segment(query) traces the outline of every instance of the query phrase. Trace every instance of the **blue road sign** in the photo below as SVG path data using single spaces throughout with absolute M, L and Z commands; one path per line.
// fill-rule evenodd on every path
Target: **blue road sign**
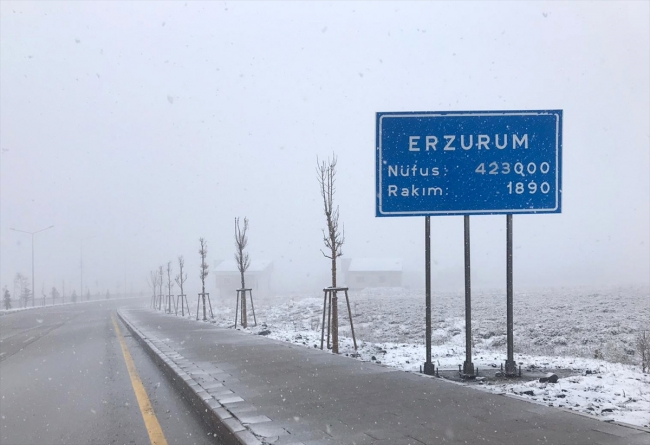
M 536 110 L 530 111 L 411 112 L 378 112 L 376 124 L 376 216 L 391 216 L 556 213 L 561 213 L 561 174 L 562 110 Z

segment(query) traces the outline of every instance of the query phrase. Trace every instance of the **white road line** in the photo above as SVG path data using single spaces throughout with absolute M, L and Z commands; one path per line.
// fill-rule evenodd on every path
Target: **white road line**
M 24 343 L 26 343 L 31 340 L 35 338 L 33 335 L 32 337 L 30 337 L 23 342 Z

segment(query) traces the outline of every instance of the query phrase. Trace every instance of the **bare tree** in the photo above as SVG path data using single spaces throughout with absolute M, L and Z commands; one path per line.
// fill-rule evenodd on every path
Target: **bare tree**
M 317 168 L 318 178 L 326 219 L 326 229 L 323 229 L 323 240 L 327 251 L 320 250 L 322 254 L 331 261 L 332 288 L 337 288 L 337 258 L 343 255 L 342 249 L 345 239 L 344 227 L 339 228 L 339 207 L 334 205 L 334 197 L 336 190 L 337 157 L 334 153 L 331 159 L 324 161 L 317 160 Z M 331 298 L 332 352 L 338 353 L 338 320 L 337 297 L 336 291 L 334 291 Z
M 248 242 L 247 235 L 249 224 L 248 220 L 245 216 L 244 220 L 243 229 L 240 225 L 240 220 L 237 216 L 235 219 L 235 243 L 236 251 L 234 256 L 241 278 L 241 290 L 245 289 L 245 273 L 250 265 L 250 259 L 249 254 L 245 250 Z M 245 291 L 242 291 L 241 306 L 241 324 L 243 328 L 247 328 L 247 319 L 246 296 Z
M 342 249 L 345 239 L 344 227 L 339 229 L 339 207 L 334 205 L 337 159 L 335 155 L 326 161 L 318 161 L 318 168 L 317 168 L 319 184 L 324 206 L 324 211 L 326 218 L 327 229 L 323 229 L 323 240 L 328 252 L 320 251 L 324 256 L 331 260 L 332 287 L 336 287 L 337 283 L 337 271 L 336 262 L 337 258 L 343 255 Z
M 183 274 L 184 264 L 184 258 L 182 255 L 178 257 L 179 270 L 179 274 L 175 278 L 175 282 L 179 285 L 181 298 L 181 304 L 182 314 L 184 317 L 184 308 L 183 299 L 185 298 L 184 293 L 184 283 L 187 279 L 187 273 Z M 188 310 L 189 312 L 189 307 Z
M 20 273 L 16 273 L 14 280 L 14 296 L 19 295 L 19 306 L 21 300 L 25 308 L 27 305 L 27 303 L 30 296 L 31 295 L 28 287 L 29 286 L 29 281 L 27 277 Z M 16 287 L 18 287 L 20 291 L 16 292 Z
M 11 309 L 11 296 L 7 288 L 7 286 L 4 286 L 3 291 L 3 303 L 5 307 L 6 311 L 7 310 Z
M 13 283 L 13 294 L 14 296 L 21 295 L 22 293 L 22 288 L 23 280 L 24 276 L 19 272 L 17 272 L 14 278 Z M 19 290 L 17 291 L 16 289 L 18 286 Z
M 153 270 L 155 271 L 150 271 L 149 276 L 147 279 L 147 284 L 151 287 L 153 292 L 152 301 L 152 306 L 155 310 L 156 308 L 156 298 L 157 280 L 158 276 L 157 271 Z
M 163 267 L 164 266 L 160 265 L 157 272 L 157 277 L 158 291 L 159 289 L 158 296 L 158 310 L 162 310 L 162 298 L 163 292 L 162 294 L 163 280 Z
M 59 293 L 56 287 L 52 287 L 51 292 L 52 301 L 53 305 L 55 304 L 56 300 L 59 296 Z
M 172 270 L 171 261 L 168 261 L 166 269 L 167 275 L 168 298 L 168 305 L 167 312 L 171 314 L 171 300 L 172 296 L 171 294 L 171 290 L 174 284 L 172 281 Z
M 175 281 L 179 286 L 182 295 L 184 293 L 183 289 L 184 283 L 185 282 L 187 278 L 187 273 L 183 274 L 184 264 L 184 258 L 182 255 L 178 257 L 179 270 L 179 274 L 175 277 Z
M 205 280 L 208 275 L 209 271 L 208 272 L 209 266 L 206 262 L 207 252 L 207 242 L 204 238 L 200 238 L 200 248 L 199 252 L 201 257 L 200 273 L 200 277 L 202 284 L 202 293 L 203 319 L 205 321 L 207 320 L 206 311 L 205 286 Z
M 30 288 L 29 287 L 29 281 L 27 277 L 25 276 L 21 276 L 20 285 L 21 289 L 21 293 L 20 298 L 23 302 L 23 307 L 27 307 L 28 302 L 31 297 L 32 299 L 32 292 Z

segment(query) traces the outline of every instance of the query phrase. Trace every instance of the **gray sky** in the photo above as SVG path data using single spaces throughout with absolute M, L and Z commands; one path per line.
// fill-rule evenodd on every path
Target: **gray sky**
M 31 275 L 31 236 L 10 231 L 10 227 L 33 232 L 53 224 L 54 228 L 35 236 L 36 291 L 66 282 L 66 289 L 79 289 L 80 246 L 84 240 L 84 287 L 115 290 L 118 282 L 144 289 L 147 271 L 182 254 L 186 257 L 191 295 L 198 290 L 198 237 L 207 238 L 210 261 L 233 257 L 233 217 L 249 217 L 251 256 L 275 260 L 277 287 L 316 288 L 328 285 L 328 262 L 320 252 L 324 222 L 315 171 L 316 158 L 336 152 L 339 158 L 338 201 L 346 232 L 344 251 L 347 257 L 400 257 L 410 272 L 423 274 L 423 217 L 374 218 L 375 112 L 380 111 L 563 109 L 563 214 L 514 216 L 516 286 L 650 283 L 650 43 L 648 2 L 333 2 L 0 2 L 0 243 L 1 249 L 0 284 L 10 286 L 15 272 Z M 505 286 L 505 216 L 472 217 L 472 263 L 474 284 L 485 287 Z M 463 217 L 432 217 L 435 287 L 462 288 Z

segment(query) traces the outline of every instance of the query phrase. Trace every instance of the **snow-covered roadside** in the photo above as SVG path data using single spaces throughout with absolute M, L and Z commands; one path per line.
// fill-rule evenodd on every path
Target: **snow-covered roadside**
M 650 428 L 650 375 L 642 373 L 638 366 L 607 362 L 603 360 L 568 357 L 552 357 L 517 355 L 516 359 L 525 369 L 532 365 L 541 369 L 560 369 L 578 374 L 558 379 L 557 383 L 541 383 L 537 380 L 516 383 L 491 381 L 467 384 L 471 387 L 497 393 L 513 394 L 523 398 L 592 415 L 605 420 L 613 420 Z M 425 345 L 389 343 L 377 343 L 362 341 L 358 343 L 359 359 L 411 372 L 418 372 L 425 356 Z M 273 325 L 242 330 L 254 334 L 266 329 L 272 332 L 267 337 L 312 348 L 320 346 L 320 332 L 279 329 Z M 435 345 L 432 349 L 432 360 L 443 369 L 455 369 L 464 359 L 464 349 L 451 349 Z M 485 351 L 476 355 L 473 363 L 481 370 L 497 367 L 503 362 L 503 354 L 493 350 L 490 354 Z M 340 354 L 349 355 L 354 352 L 352 338 L 343 337 L 340 346 Z
M 650 428 L 650 375 L 641 373 L 638 367 L 592 359 L 580 359 L 561 357 L 517 357 L 525 363 L 548 363 L 547 367 L 551 367 L 581 371 L 581 374 L 558 379 L 557 383 L 541 383 L 537 380 L 516 384 L 504 384 L 500 383 L 488 384 L 481 387 L 492 392 L 513 394 L 553 406 L 590 414 L 605 420 L 617 421 Z
M 495 379 L 466 383 L 471 387 L 496 393 L 505 393 L 553 406 L 588 414 L 607 421 L 613 420 L 650 428 L 650 375 L 642 373 L 639 366 L 631 363 L 616 363 L 586 356 L 576 357 L 575 352 L 590 355 L 603 345 L 614 344 L 613 351 L 622 351 L 618 356 L 631 362 L 634 357 L 627 352 L 638 320 L 646 320 L 648 308 L 637 303 L 645 300 L 648 291 L 641 289 L 632 292 L 573 294 L 574 290 L 565 290 L 560 295 L 544 290 L 542 295 L 519 296 L 520 305 L 528 308 L 516 315 L 516 342 L 532 353 L 524 354 L 516 350 L 515 358 L 525 371 L 563 370 L 557 383 L 541 383 L 537 380 L 512 382 Z M 421 299 L 411 297 L 416 291 L 381 289 L 355 294 L 352 309 L 360 359 L 410 372 L 419 372 L 425 356 Z M 268 337 L 311 348 L 320 348 L 320 323 L 322 319 L 322 298 L 287 297 L 255 302 L 258 326 L 245 329 L 249 334 L 260 334 L 263 330 Z M 442 370 L 455 370 L 464 360 L 464 320 L 462 316 L 462 298 L 438 298 L 441 315 L 434 318 L 432 360 Z M 490 302 L 491 295 L 483 295 L 483 307 L 477 303 L 473 327 L 475 342 L 472 359 L 479 370 L 496 370 L 505 359 L 505 349 L 499 311 Z M 340 354 L 350 356 L 354 351 L 346 307 L 343 303 L 340 307 Z M 222 327 L 232 327 L 234 320 L 234 308 L 213 303 L 216 324 Z M 587 347 L 570 349 L 572 345 L 587 345 Z M 249 323 L 253 321 L 249 312 Z M 542 354 L 548 350 L 553 354 Z

